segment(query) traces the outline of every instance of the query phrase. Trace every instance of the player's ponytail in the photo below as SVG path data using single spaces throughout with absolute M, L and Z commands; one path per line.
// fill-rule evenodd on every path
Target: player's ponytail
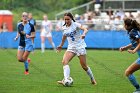
M 132 27 L 135 28 L 137 28 L 140 32 L 140 25 L 136 20 L 132 20 Z
M 129 33 L 132 29 L 137 28 L 140 32 L 140 25 L 136 20 L 129 18 L 125 18 L 124 20 L 124 24 L 127 25 L 126 30 L 128 30 Z

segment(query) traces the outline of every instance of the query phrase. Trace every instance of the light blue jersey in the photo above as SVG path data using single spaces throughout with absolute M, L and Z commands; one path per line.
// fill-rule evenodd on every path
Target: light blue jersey
M 25 51 L 33 51 L 34 50 L 33 43 L 31 38 L 26 38 L 25 36 Z M 31 32 L 35 32 L 34 27 L 32 24 L 28 23 L 24 25 L 24 30 L 25 34 L 30 35 L 31 35 Z
M 140 39 L 140 33 L 138 29 L 133 29 L 128 33 L 129 35 L 129 36 L 132 46 L 133 49 L 137 47 L 138 43 L 137 40 Z M 137 53 L 139 57 L 136 61 L 137 64 L 140 64 L 140 50 L 138 50 Z
M 29 22 L 30 23 L 34 26 L 36 25 L 36 21 L 34 19 L 30 19 Z

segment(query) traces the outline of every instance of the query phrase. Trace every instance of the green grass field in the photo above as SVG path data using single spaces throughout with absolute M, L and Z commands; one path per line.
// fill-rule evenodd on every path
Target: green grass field
M 131 93 L 135 90 L 124 75 L 124 72 L 127 67 L 135 60 L 136 60 L 137 56 L 136 54 L 130 54 L 126 52 L 120 53 L 119 51 L 109 50 L 87 50 L 87 62 L 93 72 L 98 84 L 94 86 L 90 84 L 90 80 L 86 73 L 85 72 L 80 66 L 78 58 L 76 56 L 70 63 L 71 72 L 71 76 L 74 80 L 74 83 L 72 87 L 64 87 L 60 85 L 57 84 L 57 80 L 61 80 L 63 77 L 63 71 L 61 61 L 62 58 L 65 50 L 64 50 L 60 53 L 56 53 L 52 50 L 47 50 L 43 55 L 40 50 L 36 50 L 34 53 L 30 55 L 31 60 L 30 67 L 30 74 L 28 75 L 24 75 L 24 67 L 23 63 L 18 62 L 16 58 L 16 49 L 0 49 L 0 93 Z M 138 70 L 135 74 L 139 82 L 140 80 L 140 75 Z

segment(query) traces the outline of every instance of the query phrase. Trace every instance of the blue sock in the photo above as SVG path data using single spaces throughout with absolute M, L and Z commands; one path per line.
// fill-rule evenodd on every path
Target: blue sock
M 28 63 L 27 59 L 24 63 L 25 69 L 27 72 L 28 70 Z
M 136 80 L 135 76 L 132 74 L 128 76 L 128 78 L 132 85 L 137 89 L 139 89 L 139 85 L 137 81 Z

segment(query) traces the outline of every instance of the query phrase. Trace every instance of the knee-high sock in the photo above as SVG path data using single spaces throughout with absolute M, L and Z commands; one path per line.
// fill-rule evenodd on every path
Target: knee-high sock
M 41 43 L 41 49 L 43 53 L 45 50 L 45 43 Z
M 132 74 L 128 76 L 128 78 L 132 85 L 137 89 L 139 89 L 139 85 L 134 75 Z
M 64 73 L 63 71 L 64 75 L 64 78 L 66 78 L 70 77 L 70 70 L 69 65 L 65 65 L 64 67 L 63 65 L 63 69 Z
M 86 71 L 91 80 L 94 80 L 94 77 L 92 72 L 89 66 L 87 71 Z
M 52 47 L 55 49 L 56 48 L 54 42 L 52 42 Z
M 24 64 L 25 70 L 28 71 L 29 70 L 28 65 L 29 67 L 28 62 L 29 61 L 25 61 Z

